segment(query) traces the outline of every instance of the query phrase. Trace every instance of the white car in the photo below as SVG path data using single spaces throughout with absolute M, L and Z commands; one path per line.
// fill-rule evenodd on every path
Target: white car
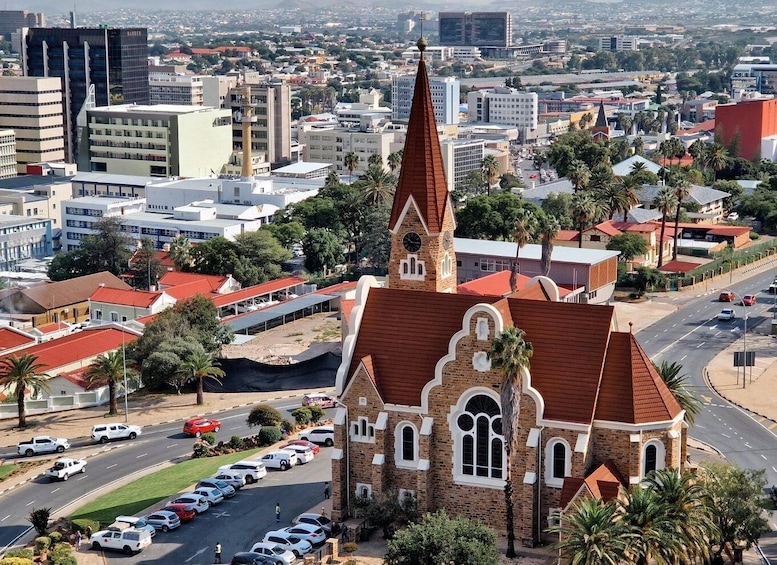
M 736 317 L 735 311 L 731 308 L 726 308 L 721 311 L 717 316 L 718 320 L 726 321 L 735 319 Z
M 53 480 L 58 480 L 67 481 L 70 476 L 80 473 L 84 473 L 86 468 L 87 462 L 82 459 L 61 458 L 56 461 L 53 466 L 44 473 L 45 476 Z
M 304 464 L 314 460 L 314 456 L 313 451 L 308 447 L 301 445 L 288 445 L 282 448 L 283 451 L 290 451 L 296 453 L 297 463 L 300 464 Z
M 249 485 L 266 476 L 267 471 L 264 465 L 261 461 L 254 461 L 246 460 L 234 463 L 230 465 L 225 465 L 218 468 L 218 472 L 236 472 L 241 474 Z
M 18 454 L 29 457 L 37 454 L 50 453 L 62 453 L 70 447 L 69 440 L 62 438 L 56 438 L 48 436 L 36 436 L 29 440 L 20 442 L 17 448 Z
M 271 468 L 278 469 L 285 471 L 293 467 L 297 464 L 297 460 L 296 453 L 291 451 L 282 451 L 284 450 L 268 453 L 262 456 L 261 461 L 266 467 Z
M 250 551 L 254 553 L 258 553 L 263 556 L 272 558 L 273 561 L 280 560 L 286 565 L 291 565 L 296 559 L 294 552 L 283 546 L 273 543 L 258 542 L 253 545 Z
M 275 544 L 293 552 L 298 558 L 306 554 L 312 552 L 312 546 L 309 542 L 282 530 L 267 532 L 262 541 L 265 543 Z
M 235 489 L 239 489 L 246 485 L 246 481 L 245 476 L 240 473 L 236 471 L 222 471 L 215 475 L 212 479 L 222 481 L 230 485 Z
M 148 523 L 144 518 L 140 517 L 122 515 L 117 517 L 113 523 L 106 529 L 113 530 L 124 530 L 130 528 L 147 531 L 153 538 L 156 534 L 156 528 Z
M 292 524 L 308 524 L 319 527 L 324 530 L 327 535 L 331 535 L 333 522 L 329 518 L 321 514 L 311 513 L 304 513 L 299 515 L 292 520 Z
M 186 493 L 170 501 L 170 503 L 191 505 L 193 508 L 196 514 L 200 514 L 206 511 L 210 506 L 206 500 L 202 496 L 190 493 Z
M 212 488 L 202 487 L 200 488 L 196 488 L 191 494 L 199 495 L 207 502 L 209 506 L 213 506 L 220 503 L 224 500 L 224 496 L 222 492 L 217 488 Z
M 322 528 L 309 524 L 301 523 L 283 529 L 283 531 L 309 542 L 311 545 L 316 546 L 323 544 L 326 540 L 327 536 Z
M 334 443 L 334 426 L 322 426 L 307 430 L 304 431 L 299 434 L 299 439 L 303 439 L 315 443 L 323 444 L 328 447 L 331 447 Z
M 105 530 L 94 533 L 88 540 L 93 550 L 111 549 L 123 552 L 128 555 L 133 555 L 152 544 L 151 536 L 147 531 L 130 528 L 122 531 L 116 530 Z
M 107 424 L 101 424 L 93 426 L 91 436 L 94 441 L 101 443 L 122 439 L 129 439 L 133 440 L 141 434 L 141 427 L 132 425 L 117 423 L 109 423 Z
M 236 493 L 236 489 L 225 481 L 215 479 L 207 478 L 198 482 L 196 486 L 197 489 L 202 488 L 210 488 L 219 490 L 224 498 L 232 498 Z

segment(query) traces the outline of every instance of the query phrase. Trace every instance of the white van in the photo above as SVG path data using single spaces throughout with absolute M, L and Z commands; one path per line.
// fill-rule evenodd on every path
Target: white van
M 266 476 L 267 472 L 264 464 L 260 461 L 243 460 L 232 464 L 219 467 L 218 471 L 236 472 L 241 474 L 245 479 L 247 483 L 251 484 Z

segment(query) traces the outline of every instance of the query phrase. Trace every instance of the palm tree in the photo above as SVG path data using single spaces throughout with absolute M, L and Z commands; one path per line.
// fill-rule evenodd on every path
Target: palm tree
M 665 164 L 664 166 L 668 169 L 671 164 L 671 156 L 675 153 L 670 139 L 666 139 L 659 144 L 658 151 L 659 155 L 664 159 Z M 668 164 L 665 163 L 668 161 Z
M 45 365 L 37 363 L 38 356 L 31 354 L 24 354 L 20 356 L 13 355 L 0 360 L 0 385 L 6 387 L 12 387 L 16 396 L 18 412 L 18 425 L 20 429 L 26 428 L 25 394 L 28 389 L 35 395 L 40 391 L 50 392 L 50 388 L 48 383 L 49 375 L 40 371 Z
M 360 190 L 360 195 L 363 201 L 376 205 L 391 200 L 393 197 L 397 181 L 396 176 L 389 172 L 385 171 L 381 165 L 372 164 L 368 168 L 364 175 L 364 179 L 358 182 L 358 186 Z
M 627 560 L 627 550 L 633 535 L 622 521 L 618 519 L 618 509 L 612 501 L 605 503 L 600 499 L 586 497 L 580 499 L 573 505 L 572 509 L 563 516 L 559 525 L 552 527 L 549 531 L 559 533 L 559 542 L 555 545 L 561 556 L 565 557 L 570 565 L 616 565 Z
M 514 223 L 513 237 L 513 241 L 517 244 L 515 260 L 515 266 L 517 267 L 519 263 L 519 254 L 522 247 L 533 240 L 538 227 L 537 217 L 525 207 L 518 209 Z M 515 280 L 511 277 L 511 291 L 515 292 L 514 284 Z
M 368 165 L 376 165 L 382 167 L 383 165 L 383 160 L 381 154 L 377 153 L 373 153 L 369 156 L 368 161 Z
M 553 241 L 558 234 L 560 229 L 560 224 L 558 220 L 555 216 L 548 214 L 542 223 L 540 228 L 541 242 L 541 259 L 540 263 L 541 271 L 544 276 L 548 276 L 551 266 L 551 261 L 553 249 Z
M 359 155 L 352 151 L 346 154 L 343 159 L 343 164 L 349 172 L 349 185 L 352 181 L 352 173 L 358 166 L 360 159 Z
M 674 195 L 677 201 L 675 213 L 674 230 L 674 236 L 673 259 L 676 261 L 678 252 L 678 240 L 679 222 L 682 203 L 684 199 L 690 196 L 691 185 L 690 183 L 683 174 L 675 174 L 670 176 L 670 185 L 674 191 Z
M 709 146 L 707 154 L 707 164 L 713 171 L 713 181 L 717 180 L 717 173 L 724 168 L 725 168 L 728 163 L 729 159 L 728 153 L 722 145 L 718 143 L 714 143 Z
M 174 263 L 177 270 L 182 271 L 187 271 L 193 266 L 192 246 L 189 240 L 184 236 L 179 234 L 171 241 L 169 254 L 171 259 Z
M 183 365 L 183 369 L 189 376 L 197 381 L 197 394 L 196 405 L 204 405 L 203 378 L 210 378 L 220 383 L 219 377 L 223 377 L 225 374 L 223 370 L 219 368 L 220 363 L 214 359 L 212 354 L 203 350 L 192 352 L 186 361 Z
M 490 196 L 491 192 L 491 187 L 495 184 L 500 172 L 500 166 L 498 161 L 495 156 L 489 154 L 484 157 L 481 165 L 481 169 L 488 182 L 487 194 Z
M 582 161 L 575 159 L 570 165 L 569 169 L 566 176 L 573 185 L 575 192 L 586 189 L 591 179 L 591 172 L 588 166 Z
M 85 373 L 86 381 L 91 384 L 107 385 L 109 392 L 109 415 L 114 415 L 118 414 L 118 403 L 117 392 L 119 383 L 122 382 L 124 376 L 125 354 L 122 348 L 108 353 L 99 355 L 90 365 Z
M 641 136 L 635 138 L 633 147 L 634 151 L 634 154 L 637 155 L 643 156 L 644 154 L 644 141 L 642 137 Z
M 578 229 L 578 234 L 579 238 L 578 247 L 583 248 L 583 233 L 589 226 L 592 222 L 598 218 L 600 211 L 599 205 L 592 194 L 586 191 L 582 191 L 573 194 L 571 204 L 571 212 Z
M 653 490 L 644 488 L 640 485 L 632 485 L 625 497 L 617 499 L 616 504 L 620 513 L 620 519 L 633 535 L 630 540 L 628 551 L 632 561 L 639 565 L 646 565 L 651 561 L 659 565 L 671 565 L 675 562 L 673 557 L 682 551 L 682 538 L 678 535 L 676 526 L 669 518 L 666 505 Z
M 684 421 L 690 425 L 694 425 L 695 417 L 701 412 L 701 403 L 699 399 L 695 397 L 689 388 L 688 383 L 690 376 L 687 374 L 681 374 L 683 366 L 675 362 L 669 363 L 664 359 L 660 365 L 653 364 L 657 372 L 680 405 L 685 412 Z
M 337 186 L 340 182 L 340 175 L 334 170 L 330 170 L 326 178 L 324 186 L 327 187 L 332 187 Z
M 617 185 L 620 193 L 619 202 L 623 207 L 621 209 L 623 212 L 623 221 L 626 222 L 628 218 L 628 213 L 632 207 L 639 205 L 640 201 L 639 197 L 637 193 L 641 185 L 637 177 L 632 173 L 621 178 Z
M 387 162 L 391 172 L 393 173 L 401 166 L 403 155 L 403 150 L 398 150 L 400 151 L 393 152 L 388 155 Z
M 504 438 L 506 473 L 504 492 L 506 511 L 506 523 L 508 539 L 507 558 L 516 558 L 515 543 L 512 481 L 511 479 L 512 453 L 517 446 L 520 409 L 521 381 L 521 371 L 528 369 L 533 351 L 532 345 L 524 339 L 525 331 L 510 325 L 502 331 L 493 341 L 488 355 L 493 368 L 501 371 L 503 376 L 500 388 L 500 400 L 502 419 L 502 434 Z
M 707 156 L 707 145 L 700 139 L 696 139 L 689 147 L 688 151 L 693 159 L 694 166 L 702 171 L 706 170 L 707 162 L 706 164 Z
M 664 240 L 667 216 L 674 210 L 677 204 L 677 200 L 671 187 L 663 186 L 658 192 L 653 202 L 654 206 L 662 213 L 659 243 L 658 269 L 663 265 L 664 247 Z

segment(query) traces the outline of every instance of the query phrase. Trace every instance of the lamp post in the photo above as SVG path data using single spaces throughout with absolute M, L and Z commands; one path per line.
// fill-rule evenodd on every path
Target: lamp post
M 125 329 L 123 324 L 121 324 L 120 329 L 122 333 L 122 353 L 123 369 L 124 391 L 125 419 L 125 423 L 128 423 L 129 416 L 128 413 L 128 383 L 126 363 L 125 333 Z
M 343 408 L 345 412 L 345 421 L 344 425 L 345 433 L 345 446 L 346 468 L 346 515 L 350 515 L 350 453 L 349 449 L 350 447 L 349 443 L 350 429 L 348 406 L 337 400 L 335 400 L 336 405 Z M 343 516 L 341 515 L 340 519 L 342 520 Z

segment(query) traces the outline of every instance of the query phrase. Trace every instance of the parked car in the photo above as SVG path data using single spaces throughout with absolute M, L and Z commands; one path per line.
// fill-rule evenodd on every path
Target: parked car
M 207 478 L 197 482 L 197 488 L 206 488 L 217 489 L 220 491 L 224 498 L 232 498 L 236 493 L 236 489 L 224 481 Z
M 221 472 L 223 471 L 238 472 L 244 476 L 247 483 L 251 484 L 266 476 L 267 471 L 263 463 L 259 461 L 240 461 L 233 464 L 219 467 L 218 471 Z
M 278 469 L 285 471 L 293 467 L 297 464 L 297 460 L 296 453 L 289 451 L 285 451 L 281 450 L 281 451 L 270 452 L 262 456 L 261 460 L 265 467 Z
M 332 397 L 328 395 L 315 393 L 316 394 L 306 394 L 303 398 L 302 402 L 302 406 L 319 406 L 323 408 L 332 408 L 336 406 L 337 401 Z
M 175 503 L 170 503 L 161 510 L 168 511 L 176 514 L 182 523 L 192 520 L 197 515 L 193 504 Z
M 266 558 L 271 558 L 272 560 L 276 560 L 284 565 L 291 565 L 296 559 L 296 555 L 290 550 L 277 544 L 261 542 L 257 542 L 251 547 L 251 552 L 259 554 Z
M 185 421 L 182 432 L 188 436 L 199 437 L 204 433 L 211 432 L 218 432 L 221 428 L 221 424 L 219 420 L 206 418 L 193 418 Z
M 262 541 L 266 543 L 270 543 L 278 545 L 293 552 L 298 558 L 305 554 L 312 552 L 312 546 L 309 542 L 282 530 L 267 532 Z
M 181 525 L 181 521 L 178 515 L 171 511 L 163 510 L 159 510 L 145 516 L 145 521 L 156 529 L 165 532 L 176 529 Z
M 320 451 L 320 446 L 310 441 L 301 439 L 295 440 L 290 440 L 287 445 L 300 445 L 305 447 L 309 447 L 312 451 L 314 455 L 318 455 Z
M 719 301 L 722 302 L 730 302 L 734 301 L 735 297 L 735 294 L 731 291 L 724 291 L 719 294 Z
M 130 528 L 122 531 L 114 530 L 105 530 L 94 533 L 89 539 L 90 547 L 96 550 L 109 549 L 123 552 L 128 555 L 132 555 L 141 551 L 152 543 L 151 536 L 147 531 Z
M 85 472 L 87 462 L 82 459 L 61 458 L 56 461 L 52 467 L 45 471 L 44 475 L 52 480 L 58 480 L 67 481 L 71 475 Z
M 744 295 L 741 302 L 743 306 L 752 306 L 756 304 L 757 300 L 756 295 L 752 294 L 747 294 L 745 295 Z
M 192 491 L 192 494 L 199 495 L 207 502 L 209 506 L 213 506 L 220 503 L 224 500 L 224 496 L 218 488 L 212 488 L 200 487 Z
M 734 310 L 730 308 L 726 308 L 721 311 L 717 316 L 718 320 L 726 321 L 735 319 L 736 315 Z
M 56 438 L 49 436 L 37 436 L 28 440 L 20 442 L 17 447 L 18 454 L 29 457 L 34 455 L 48 453 L 62 453 L 70 447 L 69 440 L 62 438 Z
M 770 284 L 768 289 L 771 294 L 777 293 L 777 279 L 776 279 Z
M 323 529 L 317 526 L 305 523 L 301 523 L 283 529 L 283 531 L 309 542 L 311 545 L 316 546 L 323 544 L 327 538 L 326 534 Z
M 182 504 L 191 505 L 196 514 L 200 514 L 206 511 L 210 506 L 206 500 L 202 496 L 191 493 L 186 493 L 179 496 L 170 502 L 173 504 Z
M 141 427 L 132 425 L 117 423 L 110 423 L 108 424 L 101 424 L 93 426 L 91 436 L 94 441 L 102 443 L 122 439 L 129 439 L 133 440 L 141 434 Z
M 246 480 L 244 475 L 237 471 L 222 471 L 215 475 L 212 479 L 222 481 L 232 486 L 233 488 L 238 489 L 242 488 L 246 484 Z
M 259 554 L 251 552 L 240 552 L 235 554 L 230 562 L 230 565 L 276 565 L 269 561 Z
M 308 524 L 319 527 L 324 530 L 327 535 L 331 535 L 333 524 L 329 518 L 321 514 L 309 513 L 302 513 L 293 519 L 292 524 Z
M 727 220 L 732 221 L 737 221 L 739 218 L 739 214 L 736 212 L 732 212 L 727 215 Z
M 322 426 L 307 430 L 304 431 L 299 434 L 299 438 L 316 443 L 323 444 L 328 447 L 332 446 L 334 443 L 334 426 Z
M 292 452 L 296 454 L 297 462 L 299 464 L 304 464 L 309 462 L 314 459 L 314 454 L 311 448 L 300 445 L 289 444 L 281 448 L 284 451 L 288 451 Z
M 122 515 L 124 516 L 118 516 L 108 528 L 109 529 L 124 530 L 124 529 L 133 528 L 147 531 L 153 538 L 156 534 L 156 528 L 148 523 L 144 518 L 140 517 Z

